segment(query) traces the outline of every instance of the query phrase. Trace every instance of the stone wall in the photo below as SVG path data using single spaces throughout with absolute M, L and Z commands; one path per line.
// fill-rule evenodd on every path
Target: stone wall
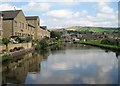
M 32 43 L 21 43 L 17 44 L 9 44 L 8 47 L 8 52 L 11 48 L 12 49 L 15 47 L 24 47 L 25 49 L 30 48 L 32 47 Z M 4 50 L 6 49 L 6 46 L 5 45 L 1 46 L 0 44 L 0 50 Z M 2 51 L 0 51 L 0 52 L 1 52 Z

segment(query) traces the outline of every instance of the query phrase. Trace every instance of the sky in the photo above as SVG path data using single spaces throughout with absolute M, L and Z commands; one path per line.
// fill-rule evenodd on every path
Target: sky
M 14 8 L 17 10 L 22 9 L 24 13 L 25 16 L 39 16 L 41 25 L 45 25 L 50 29 L 60 28 L 72 26 L 86 26 L 103 27 L 118 27 L 118 1 L 116 0 L 113 1 L 109 0 L 99 0 L 101 1 L 93 0 L 66 0 L 62 1 L 58 0 L 52 1 L 54 0 L 30 0 L 26 0 L 26 2 L 19 0 L 4 0 L 4 3 L 3 0 L 0 3 L 0 11 L 7 10 L 14 10 Z

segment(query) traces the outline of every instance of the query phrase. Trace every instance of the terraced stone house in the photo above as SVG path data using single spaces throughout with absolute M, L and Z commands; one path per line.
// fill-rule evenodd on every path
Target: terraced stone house
M 2 28 L 3 26 L 3 37 L 17 36 L 24 37 L 30 37 L 34 40 L 39 39 L 41 39 L 42 32 L 41 31 L 40 24 L 40 20 L 38 16 L 28 16 L 26 17 L 23 12 L 22 10 L 10 10 L 6 11 L 2 11 L 3 19 L 3 23 Z M 47 35 L 49 33 L 48 31 Z M 44 33 L 46 33 L 45 31 Z

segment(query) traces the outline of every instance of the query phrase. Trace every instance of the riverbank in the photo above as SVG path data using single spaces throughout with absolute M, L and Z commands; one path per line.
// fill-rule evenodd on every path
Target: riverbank
M 108 49 L 116 51 L 120 51 L 120 46 L 114 45 L 110 45 L 102 44 L 98 41 L 84 41 L 86 42 L 82 41 L 75 41 L 75 43 L 77 43 L 89 45 L 98 47 L 106 49 Z
M 24 49 L 17 51 L 6 53 L 1 56 L 2 60 L 2 62 L 4 62 L 10 60 L 16 60 L 21 58 L 18 56 L 25 55 L 27 53 L 28 53 L 34 50 L 34 48 L 32 46 L 31 48 L 25 49 Z

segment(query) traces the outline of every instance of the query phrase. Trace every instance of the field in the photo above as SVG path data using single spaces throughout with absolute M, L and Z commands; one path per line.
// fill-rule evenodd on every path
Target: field
M 85 31 L 98 32 L 111 32 L 116 31 L 117 33 L 118 29 L 116 28 L 106 28 L 94 27 L 84 27 L 76 26 L 72 26 L 74 27 L 69 27 L 65 29 L 67 30 L 80 31 Z
M 108 29 L 98 28 L 85 28 L 83 27 L 75 30 L 80 31 L 85 31 L 98 32 L 109 32 L 118 31 L 115 29 L 116 30 L 112 29 Z

